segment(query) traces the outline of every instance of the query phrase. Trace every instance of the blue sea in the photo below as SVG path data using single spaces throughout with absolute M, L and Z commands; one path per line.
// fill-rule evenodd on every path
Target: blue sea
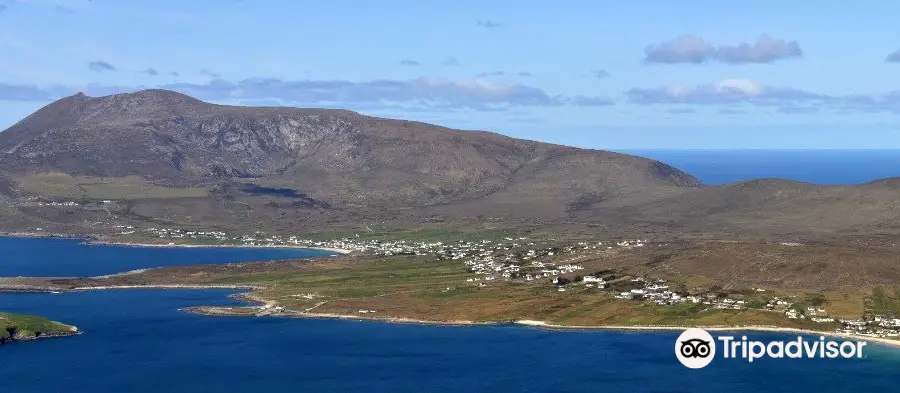
M 83 240 L 74 239 L 0 238 L 0 277 L 28 276 L 32 277 L 93 276 L 123 272 L 142 268 L 176 266 L 215 263 L 226 263 L 259 260 L 281 260 L 312 257 L 334 256 L 333 252 L 318 250 L 294 248 L 208 247 L 204 248 L 166 247 L 134 247 L 86 245 Z M 34 254 L 38 248 L 40 253 Z
M 781 178 L 826 185 L 844 185 L 859 184 L 879 179 L 900 176 L 900 150 L 629 150 L 621 152 L 659 160 L 693 175 L 708 185 L 718 185 L 732 182 L 764 178 Z
M 334 320 L 196 316 L 178 311 L 185 306 L 236 304 L 225 290 L 111 290 L 60 294 L 0 294 L 0 310 L 43 315 L 77 325 L 84 331 L 83 335 L 0 346 L 0 393 L 27 392 L 392 392 L 792 392 L 897 391 L 900 386 L 900 349 L 870 344 L 863 359 L 762 359 L 751 364 L 743 360 L 716 358 L 708 367 L 693 371 L 682 366 L 674 357 L 674 342 L 679 332 L 554 331 L 518 326 L 429 326 Z M 95 275 L 148 267 L 328 255 L 318 252 L 286 249 L 148 248 L 85 245 L 75 240 L 45 239 L 0 239 L 0 276 L 28 276 Z M 660 159 L 690 172 L 709 185 L 761 177 L 780 177 L 825 184 L 851 184 L 900 175 L 900 156 L 881 151 L 873 156 L 856 152 L 723 152 L 645 151 L 638 154 Z M 796 338 L 788 335 L 744 332 L 750 339 L 766 341 Z

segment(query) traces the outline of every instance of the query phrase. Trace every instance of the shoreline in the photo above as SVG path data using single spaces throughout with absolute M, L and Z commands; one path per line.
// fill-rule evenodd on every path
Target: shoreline
M 0 238 L 6 237 L 7 238 L 16 238 L 39 239 L 60 239 L 83 240 L 94 239 L 94 235 L 78 235 L 68 234 L 52 233 L 30 232 L 0 232 Z
M 55 333 L 43 334 L 39 336 L 23 338 L 12 338 L 0 339 L 0 346 L 5 345 L 9 345 L 48 339 L 53 339 L 77 336 L 84 333 L 79 329 L 69 333 Z
M 439 321 L 397 317 L 376 317 L 344 314 L 326 313 L 314 313 L 294 311 L 282 311 L 284 312 L 266 314 L 262 316 L 302 319 L 331 319 L 365 321 L 389 323 L 440 326 L 501 326 L 511 324 L 507 321 L 483 321 L 455 320 Z M 250 316 L 250 314 L 236 312 L 230 310 L 243 307 L 194 306 L 181 309 L 188 313 L 207 316 L 222 316 L 226 317 L 243 316 Z M 264 302 L 260 299 L 253 299 L 252 303 L 269 303 Z M 248 306 L 243 309 L 252 309 L 254 306 Z M 251 301 L 241 299 L 250 303 Z
M 525 326 L 555 330 L 609 330 L 632 331 L 679 331 L 691 328 L 700 328 L 712 332 L 735 332 L 748 331 L 778 333 L 795 333 L 805 335 L 844 338 L 877 343 L 900 348 L 900 341 L 887 338 L 863 336 L 839 332 L 810 330 L 806 329 L 759 325 L 737 326 L 652 326 L 606 325 L 590 326 L 550 324 L 546 322 L 534 320 L 516 320 L 514 324 Z
M 92 286 L 87 286 L 66 288 L 45 286 L 36 286 L 10 285 L 0 284 L 0 294 L 7 293 L 55 293 L 78 292 L 100 290 L 135 289 L 188 289 L 201 290 L 220 289 L 243 290 L 252 290 L 265 289 L 261 286 L 247 285 L 211 284 L 146 284 L 124 285 Z
M 595 331 L 610 330 L 615 331 L 650 332 L 681 331 L 691 328 L 700 328 L 712 332 L 735 332 L 748 331 L 774 333 L 793 333 L 810 336 L 824 336 L 876 343 L 900 349 L 900 340 L 894 340 L 886 338 L 862 336 L 838 332 L 821 331 L 773 326 L 673 326 L 605 325 L 567 325 L 553 324 L 536 320 L 486 321 L 456 320 L 427 320 L 399 317 L 384 317 L 326 313 L 315 313 L 295 311 L 282 311 L 284 312 L 267 314 L 263 316 L 305 319 L 332 319 L 438 326 L 520 326 L 550 330 Z M 214 316 L 249 316 L 249 314 L 228 311 L 234 307 L 196 306 L 181 309 L 186 312 L 199 315 Z M 251 299 L 257 303 L 270 303 L 262 299 Z
M 213 244 L 209 245 L 197 244 L 171 244 L 105 241 L 94 235 L 75 235 L 51 233 L 17 232 L 0 232 L 0 237 L 15 238 L 27 238 L 36 239 L 41 238 L 60 239 L 83 240 L 83 244 L 88 245 L 111 246 L 140 247 L 179 248 L 272 248 L 295 249 L 304 249 L 333 252 L 339 254 L 346 255 L 355 251 L 353 250 L 330 247 L 324 247 L 293 245 L 255 245 L 237 244 L 233 245 L 223 244 Z
M 151 284 L 147 285 L 121 285 L 99 286 L 94 286 L 76 287 L 63 290 L 72 292 L 81 291 L 106 290 L 127 289 L 197 289 L 197 290 L 212 289 L 254 290 L 261 289 L 265 287 L 249 285 L 236 285 L 214 284 Z
M 338 248 L 292 245 L 251 245 L 239 244 L 235 245 L 219 244 L 208 245 L 196 244 L 170 244 L 148 243 L 122 242 L 114 242 L 99 240 L 92 240 L 88 239 L 83 243 L 87 245 L 110 246 L 137 247 L 170 248 L 252 248 L 269 249 L 273 248 L 288 249 L 302 249 L 324 251 L 332 252 L 343 255 L 350 254 L 353 250 L 342 249 Z

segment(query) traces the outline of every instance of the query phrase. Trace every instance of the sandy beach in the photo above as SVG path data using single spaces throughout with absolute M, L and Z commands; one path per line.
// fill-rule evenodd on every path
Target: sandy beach
M 262 287 L 250 285 L 230 285 L 208 284 L 153 284 L 151 285 L 123 285 L 97 286 L 75 287 L 67 290 L 72 291 L 111 290 L 112 289 L 234 289 L 247 290 L 262 289 Z
M 333 252 L 339 254 L 350 254 L 354 250 L 343 249 L 339 248 L 293 245 L 248 245 L 240 244 L 232 245 L 220 244 L 212 245 L 190 244 L 171 244 L 149 243 L 121 242 L 113 242 L 95 239 L 93 236 L 83 235 L 85 236 L 50 233 L 20 232 L 0 232 L 0 237 L 21 238 L 47 238 L 70 239 L 85 239 L 84 244 L 91 245 L 108 245 L 134 247 L 186 248 L 273 248 L 296 249 L 307 249 Z
M 639 331 L 676 331 L 685 330 L 689 328 L 701 328 L 708 331 L 728 332 L 752 331 L 782 333 L 793 333 L 805 335 L 836 337 L 878 343 L 888 345 L 895 347 L 900 347 L 900 340 L 896 340 L 885 338 L 862 336 L 838 332 L 820 331 L 791 328 L 787 328 L 772 326 L 656 326 L 638 326 L 616 325 L 594 326 L 559 325 L 535 320 L 517 320 L 516 324 L 541 328 L 564 330 L 616 330 Z

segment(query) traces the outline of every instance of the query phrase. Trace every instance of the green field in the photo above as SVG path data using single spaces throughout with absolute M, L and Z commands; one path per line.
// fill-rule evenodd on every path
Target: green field
M 685 303 L 673 306 L 660 306 L 648 301 L 616 300 L 610 293 L 578 285 L 570 285 L 567 292 L 558 292 L 550 282 L 514 283 L 497 280 L 483 287 L 465 281 L 472 276 L 459 261 L 436 261 L 424 257 L 400 256 L 367 260 L 350 266 L 339 264 L 332 266 L 324 264 L 305 270 L 284 271 L 223 275 L 194 273 L 193 277 L 203 277 L 202 282 L 212 284 L 250 284 L 266 287 L 252 292 L 256 298 L 273 301 L 289 310 L 348 315 L 359 315 L 358 310 L 377 310 L 371 316 L 387 318 L 408 318 L 438 321 L 501 321 L 531 319 L 576 326 L 627 325 L 666 326 L 726 326 L 769 325 L 804 328 L 818 328 L 805 321 L 791 321 L 780 312 L 760 310 L 708 310 L 705 305 Z
M 883 287 L 880 286 L 873 288 L 871 297 L 867 299 L 867 304 L 872 312 L 877 315 L 882 315 L 895 316 L 900 315 L 900 290 L 896 290 L 891 293 Z

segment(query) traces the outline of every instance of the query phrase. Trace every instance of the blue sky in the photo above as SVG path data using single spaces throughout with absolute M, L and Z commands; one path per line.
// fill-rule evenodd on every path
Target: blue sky
M 81 91 L 94 96 L 154 87 L 177 90 L 214 103 L 346 108 L 378 116 L 420 120 L 458 128 L 490 130 L 513 136 L 594 148 L 900 148 L 900 24 L 896 23 L 900 2 L 787 1 L 553 1 L 477 1 L 337 0 L 321 1 L 229 0 L 0 0 L 0 128 L 5 128 L 54 99 Z

